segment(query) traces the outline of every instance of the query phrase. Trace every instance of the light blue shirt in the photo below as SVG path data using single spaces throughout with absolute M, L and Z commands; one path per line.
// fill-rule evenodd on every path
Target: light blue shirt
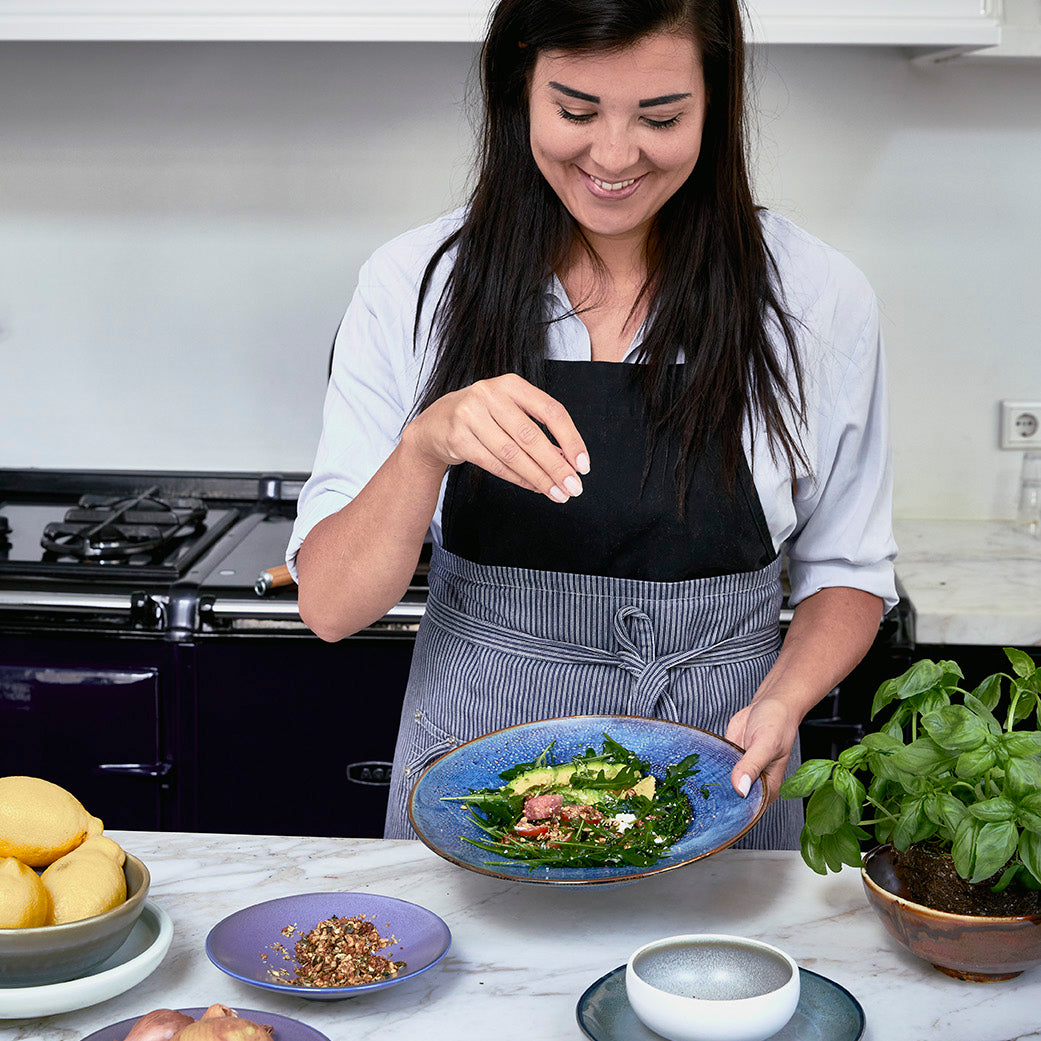
M 808 472 L 792 474 L 783 455 L 774 458 L 762 427 L 747 423 L 742 442 L 776 550 L 786 548 L 792 605 L 827 586 L 855 587 L 883 598 L 887 609 L 896 603 L 892 522 L 892 473 L 884 358 L 875 296 L 863 275 L 845 257 L 781 217 L 764 210 L 761 217 L 766 240 L 778 265 L 785 302 L 796 323 L 808 418 L 800 433 Z M 439 298 L 452 259 L 443 258 L 427 291 L 418 345 L 413 344 L 413 327 L 419 284 L 432 253 L 460 223 L 459 211 L 398 237 L 375 252 L 361 269 L 358 285 L 339 330 L 324 410 L 323 429 L 312 474 L 302 491 L 286 561 L 295 577 L 295 555 L 311 527 L 349 503 L 391 453 L 432 368 L 434 351 L 426 351 L 430 309 Z M 549 326 L 549 357 L 556 360 L 590 361 L 590 336 L 555 277 L 546 292 L 551 315 L 564 317 Z M 431 524 L 431 538 L 441 542 L 440 502 Z M 637 333 L 627 359 L 633 361 L 641 336 Z M 778 333 L 778 358 L 787 359 Z

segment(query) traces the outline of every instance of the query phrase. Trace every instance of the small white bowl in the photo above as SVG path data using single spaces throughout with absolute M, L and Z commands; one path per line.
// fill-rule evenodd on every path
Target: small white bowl
M 628 960 L 625 979 L 628 999 L 635 1014 L 649 1028 L 670 1041 L 763 1041 L 780 1031 L 796 1012 L 800 994 L 800 976 L 797 962 L 778 948 L 757 940 L 728 935 L 690 934 L 659 939 L 637 949 Z

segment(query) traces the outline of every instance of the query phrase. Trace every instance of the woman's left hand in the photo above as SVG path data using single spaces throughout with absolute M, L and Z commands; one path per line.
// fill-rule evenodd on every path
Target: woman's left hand
M 765 779 L 770 803 L 776 800 L 803 715 L 782 698 L 765 696 L 742 709 L 730 720 L 724 737 L 746 750 L 732 771 L 731 781 L 735 789 L 743 796 L 747 795 L 753 781 L 762 774 Z
M 731 781 L 735 790 L 745 797 L 755 779 L 764 773 L 771 803 L 776 799 L 801 722 L 807 712 L 849 674 L 870 646 L 878 630 L 883 601 L 868 592 L 846 587 L 827 587 L 801 601 L 794 609 L 793 617 L 777 660 L 762 682 L 749 705 L 737 712 L 728 724 L 725 736 L 746 751 L 732 771 Z

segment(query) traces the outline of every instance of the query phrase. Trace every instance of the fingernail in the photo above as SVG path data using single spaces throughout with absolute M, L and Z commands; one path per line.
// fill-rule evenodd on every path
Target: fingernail
M 572 496 L 577 496 L 581 494 L 583 489 L 581 481 L 577 477 L 569 475 L 564 482 L 565 487 Z
M 584 474 L 588 474 L 590 469 L 589 459 L 587 454 L 583 452 L 577 456 L 575 466 L 579 473 Z
M 737 789 L 743 798 L 748 796 L 752 783 L 752 779 L 747 775 L 742 775 L 738 782 Z
M 560 488 L 553 486 L 549 493 L 552 498 L 558 502 L 563 503 L 568 501 L 569 496 L 563 492 Z

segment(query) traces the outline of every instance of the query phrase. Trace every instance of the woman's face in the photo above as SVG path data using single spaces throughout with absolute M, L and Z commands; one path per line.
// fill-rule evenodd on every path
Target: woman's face
M 531 149 L 540 171 L 591 241 L 628 239 L 644 243 L 655 215 L 693 171 L 699 155 L 706 110 L 706 93 L 699 49 L 687 36 L 654 34 L 620 51 L 590 54 L 547 50 L 538 55 L 533 71 L 529 99 Z

